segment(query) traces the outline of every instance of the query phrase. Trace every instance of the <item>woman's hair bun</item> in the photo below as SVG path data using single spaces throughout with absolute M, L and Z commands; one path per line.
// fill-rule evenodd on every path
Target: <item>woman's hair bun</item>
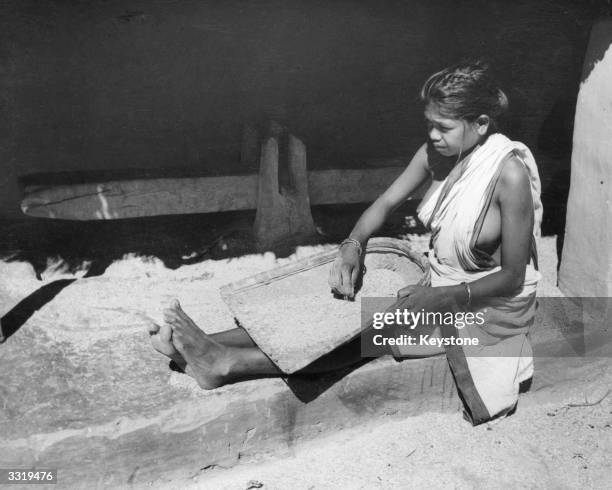
M 493 122 L 507 111 L 509 103 L 506 95 L 497 84 L 487 63 L 481 60 L 462 62 L 435 73 L 425 83 L 421 91 L 421 98 L 425 104 L 434 103 L 442 113 L 450 117 L 472 121 L 483 114 L 489 115 Z

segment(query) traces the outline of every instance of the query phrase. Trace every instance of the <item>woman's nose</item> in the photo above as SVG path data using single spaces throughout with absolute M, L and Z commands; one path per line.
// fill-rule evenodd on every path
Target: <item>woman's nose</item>
M 434 142 L 439 141 L 441 136 L 440 132 L 435 128 L 431 128 L 428 132 L 429 138 Z

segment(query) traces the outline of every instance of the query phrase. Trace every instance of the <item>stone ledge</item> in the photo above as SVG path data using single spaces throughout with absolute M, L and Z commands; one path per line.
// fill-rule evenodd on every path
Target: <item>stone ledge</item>
M 52 316 L 36 315 L 1 346 L 0 365 L 0 466 L 60 468 L 60 487 L 117 487 L 163 479 L 184 478 L 215 466 L 224 467 L 290 452 L 298 442 L 384 417 L 403 419 L 425 412 L 454 413 L 462 408 L 444 357 L 397 362 L 389 357 L 373 361 L 349 373 L 291 382 L 294 392 L 280 379 L 253 380 L 206 392 L 199 390 L 191 378 L 168 371 L 166 362 L 151 349 L 142 325 L 88 324 L 87 334 L 91 342 L 79 343 L 69 324 L 49 326 Z M 562 367 L 574 360 L 559 362 L 560 349 L 571 347 L 567 356 L 581 362 L 580 352 L 587 351 L 609 360 L 612 346 L 609 330 L 587 332 L 563 327 L 568 312 L 545 309 L 556 305 L 552 302 L 541 303 L 532 338 L 537 355 L 535 389 L 556 383 Z M 59 330 L 66 331 L 65 337 L 50 334 Z M 552 356 L 553 362 L 543 362 L 543 355 Z M 575 320 L 582 319 L 583 312 L 577 309 Z M 293 392 L 312 401 L 301 401 Z M 198 291 L 203 294 L 202 284 L 198 284 Z M 332 386 L 315 396 L 334 381 Z M 463 423 L 457 413 L 457 423 Z
M 176 403 L 164 403 L 146 407 L 146 382 L 141 392 L 145 416 L 100 417 L 83 428 L 34 433 L 22 438 L 3 439 L 0 465 L 6 467 L 54 467 L 60 469 L 60 487 L 74 487 L 86 482 L 89 487 L 116 486 L 195 474 L 204 469 L 218 466 L 227 467 L 235 464 L 289 451 L 299 441 L 352 426 L 372 417 L 405 417 L 426 411 L 441 412 L 454 412 L 460 409 L 460 404 L 446 360 L 441 357 L 400 362 L 387 358 L 374 361 L 359 368 L 339 381 L 313 401 L 306 403 L 299 400 L 281 379 L 271 379 L 245 382 L 208 392 L 199 393 L 175 387 L 166 390 L 165 402 L 177 399 Z M 327 381 L 322 378 L 317 381 L 303 381 L 304 385 L 320 386 Z M 62 416 L 69 417 L 72 412 L 69 406 Z M 116 404 L 122 401 L 115 399 L 106 402 Z

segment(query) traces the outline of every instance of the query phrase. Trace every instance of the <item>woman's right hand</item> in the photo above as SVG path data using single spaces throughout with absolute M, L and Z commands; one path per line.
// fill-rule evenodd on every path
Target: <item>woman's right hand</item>
M 430 173 L 428 165 L 427 144 L 423 144 L 416 153 L 407 167 L 382 195 L 377 198 L 375 202 L 368 207 L 361 216 L 351 232 L 349 242 L 341 246 L 336 259 L 331 268 L 328 282 L 333 291 L 343 296 L 354 297 L 355 284 L 358 278 L 361 266 L 358 245 L 351 243 L 352 239 L 363 242 L 382 226 L 389 214 L 399 205 L 406 200 L 411 193 L 430 177 Z
M 349 243 L 341 246 L 337 256 L 331 268 L 328 282 L 333 291 L 340 295 L 352 298 L 355 293 L 354 289 L 360 270 L 360 259 L 359 252 L 357 247 Z

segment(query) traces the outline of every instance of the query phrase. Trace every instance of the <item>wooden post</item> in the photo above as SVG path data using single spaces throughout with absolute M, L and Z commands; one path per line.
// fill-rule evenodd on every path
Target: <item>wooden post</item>
M 290 135 L 286 146 L 280 144 L 284 128 L 272 121 L 269 131 L 269 135 L 262 145 L 258 183 L 257 208 L 254 226 L 254 235 L 259 250 L 266 250 L 279 246 L 290 246 L 316 237 L 316 231 L 310 209 L 310 202 L 308 194 L 308 176 L 306 166 L 306 147 L 298 138 Z M 283 170 L 289 179 L 281 186 L 279 182 L 279 174 Z M 286 150 L 289 155 L 281 155 L 281 149 Z M 285 165 L 289 168 L 280 169 L 280 165 Z
M 311 212 L 308 184 L 306 148 L 303 142 L 293 135 L 289 135 L 288 142 L 288 160 L 289 180 L 290 188 L 280 190 L 289 203 L 289 220 L 292 235 L 297 239 L 304 241 L 310 240 L 316 237 L 316 231 Z
M 254 233 L 258 248 L 263 249 L 269 248 L 278 239 L 288 234 L 283 216 L 282 201 L 279 192 L 278 177 L 279 146 L 277 137 L 271 136 L 262 143 L 258 181 L 257 206 L 254 228 Z

